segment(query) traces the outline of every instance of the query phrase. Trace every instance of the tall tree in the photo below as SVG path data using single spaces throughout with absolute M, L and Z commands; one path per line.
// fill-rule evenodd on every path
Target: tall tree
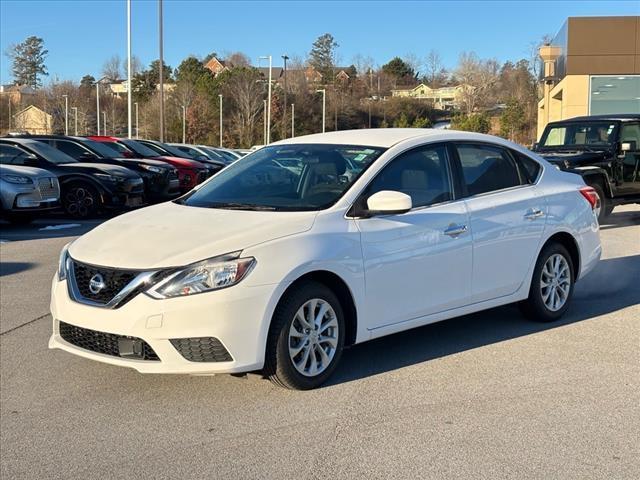
M 499 67 L 497 62 L 492 59 L 480 59 L 474 52 L 463 52 L 460 57 L 458 65 L 455 71 L 455 76 L 460 84 L 464 87 L 461 94 L 461 103 L 463 108 L 468 115 L 483 107 L 489 106 L 496 101 L 496 96 L 495 87 L 498 81 L 498 73 Z
M 426 70 L 426 74 L 425 78 L 428 84 L 433 88 L 441 87 L 447 81 L 447 73 L 443 65 L 441 56 L 437 51 L 432 49 L 427 55 L 425 62 Z
M 333 75 L 333 70 L 335 63 L 335 51 L 339 45 L 330 33 L 325 33 L 319 37 L 313 44 L 309 56 L 309 64 L 312 66 L 323 75 L 323 81 L 326 83 L 332 79 Z
M 104 62 L 101 73 L 103 77 L 105 77 L 113 81 L 119 80 L 122 78 L 121 61 L 120 55 L 114 55 Z
M 12 46 L 7 54 L 12 59 L 12 72 L 14 79 L 14 83 L 21 85 L 28 85 L 34 88 L 42 85 L 40 77 L 49 75 L 44 61 L 49 51 L 44 48 L 44 41 L 41 37 L 30 36 L 23 42 Z
M 396 85 L 398 82 L 402 83 L 414 78 L 415 71 L 409 64 L 399 57 L 395 57 L 386 64 L 382 66 L 382 71 L 386 74 L 394 78 Z

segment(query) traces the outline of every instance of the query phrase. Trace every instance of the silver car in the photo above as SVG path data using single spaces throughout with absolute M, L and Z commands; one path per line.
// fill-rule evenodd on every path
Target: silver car
M 58 180 L 54 175 L 43 169 L 25 166 L 0 164 L 0 200 L 3 216 L 13 223 L 26 223 L 32 220 L 37 214 L 57 207 L 60 199 L 60 188 Z

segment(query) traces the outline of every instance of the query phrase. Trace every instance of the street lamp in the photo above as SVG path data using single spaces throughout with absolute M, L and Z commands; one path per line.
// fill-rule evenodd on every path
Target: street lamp
M 326 111 L 326 89 L 319 89 L 315 91 L 318 93 L 322 92 L 322 133 L 325 133 L 325 129 Z
M 223 145 L 222 134 L 223 136 L 223 119 L 222 114 L 223 116 L 222 109 L 222 105 L 223 95 L 219 93 L 219 143 L 221 148 Z
M 102 112 L 103 116 L 103 135 L 106 135 L 107 131 L 107 124 L 106 115 L 107 115 L 106 111 L 104 111 Z
M 136 139 L 140 138 L 139 137 L 139 117 L 138 102 L 136 102 L 134 103 L 135 107 L 135 122 L 136 128 L 135 126 L 136 135 Z
M 97 131 L 97 135 L 100 136 L 100 98 L 99 87 L 99 83 L 97 80 L 95 84 L 96 86 L 96 109 Z
M 71 107 L 71 108 L 74 112 L 74 135 L 77 136 L 78 134 L 78 108 L 76 107 Z
M 292 138 L 295 137 L 295 104 L 292 103 L 291 106 L 291 136 Z
M 186 142 L 186 109 L 185 105 L 182 105 L 182 112 L 183 116 L 182 120 L 182 143 L 185 144 Z
M 268 145 L 270 142 L 270 133 L 271 111 L 271 106 L 272 84 L 272 56 L 270 55 L 268 56 L 261 56 L 260 59 L 268 59 L 269 63 L 268 88 L 267 118 L 266 124 L 266 128 L 265 145 Z
M 267 133 L 267 100 L 263 100 L 263 145 L 266 145 Z
M 131 86 L 132 82 L 132 60 L 131 37 L 131 0 L 127 0 L 127 105 L 128 127 L 128 138 L 132 139 L 132 90 Z
M 284 93 L 283 124 L 283 132 L 285 139 L 287 136 L 287 131 L 286 133 L 287 127 L 287 61 L 289 58 L 286 54 L 282 56 L 284 63 Z
M 68 135 L 68 115 L 69 111 L 68 102 L 68 95 L 63 95 L 63 96 L 65 100 L 65 135 Z

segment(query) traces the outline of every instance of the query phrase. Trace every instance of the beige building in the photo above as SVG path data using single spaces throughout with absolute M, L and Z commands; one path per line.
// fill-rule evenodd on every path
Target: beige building
M 52 116 L 32 104 L 13 116 L 12 129 L 21 132 L 27 132 L 31 134 L 52 134 Z
M 538 103 L 538 139 L 548 122 L 586 115 L 621 113 L 640 113 L 640 16 L 621 17 L 572 17 L 567 20 L 550 44 L 540 48 L 540 56 L 544 62 L 543 81 L 544 98 Z
M 458 108 L 462 94 L 465 88 L 463 85 L 452 86 L 437 88 L 431 88 L 422 82 L 420 85 L 410 89 L 398 89 L 392 90 L 392 97 L 404 97 L 428 100 L 432 102 L 435 108 L 443 110 L 452 110 Z

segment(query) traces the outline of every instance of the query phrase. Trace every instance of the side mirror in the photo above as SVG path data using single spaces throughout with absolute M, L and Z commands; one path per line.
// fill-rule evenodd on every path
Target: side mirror
M 24 162 L 22 163 L 26 166 L 28 166 L 37 167 L 39 164 L 39 160 L 37 156 L 33 154 L 29 154 L 24 157 Z
M 621 152 L 634 152 L 637 150 L 637 146 L 635 141 L 629 141 L 625 142 L 622 142 L 620 148 Z
M 80 155 L 79 159 L 80 161 L 84 160 L 89 161 L 94 160 L 98 157 L 97 156 L 90 152 L 84 152 Z
M 404 214 L 412 209 L 412 201 L 410 196 L 398 191 L 383 190 L 371 195 L 367 200 L 367 205 L 368 213 L 374 215 Z
M 539 143 L 538 142 L 534 142 L 532 146 L 532 150 L 535 151 L 537 151 L 539 146 Z

